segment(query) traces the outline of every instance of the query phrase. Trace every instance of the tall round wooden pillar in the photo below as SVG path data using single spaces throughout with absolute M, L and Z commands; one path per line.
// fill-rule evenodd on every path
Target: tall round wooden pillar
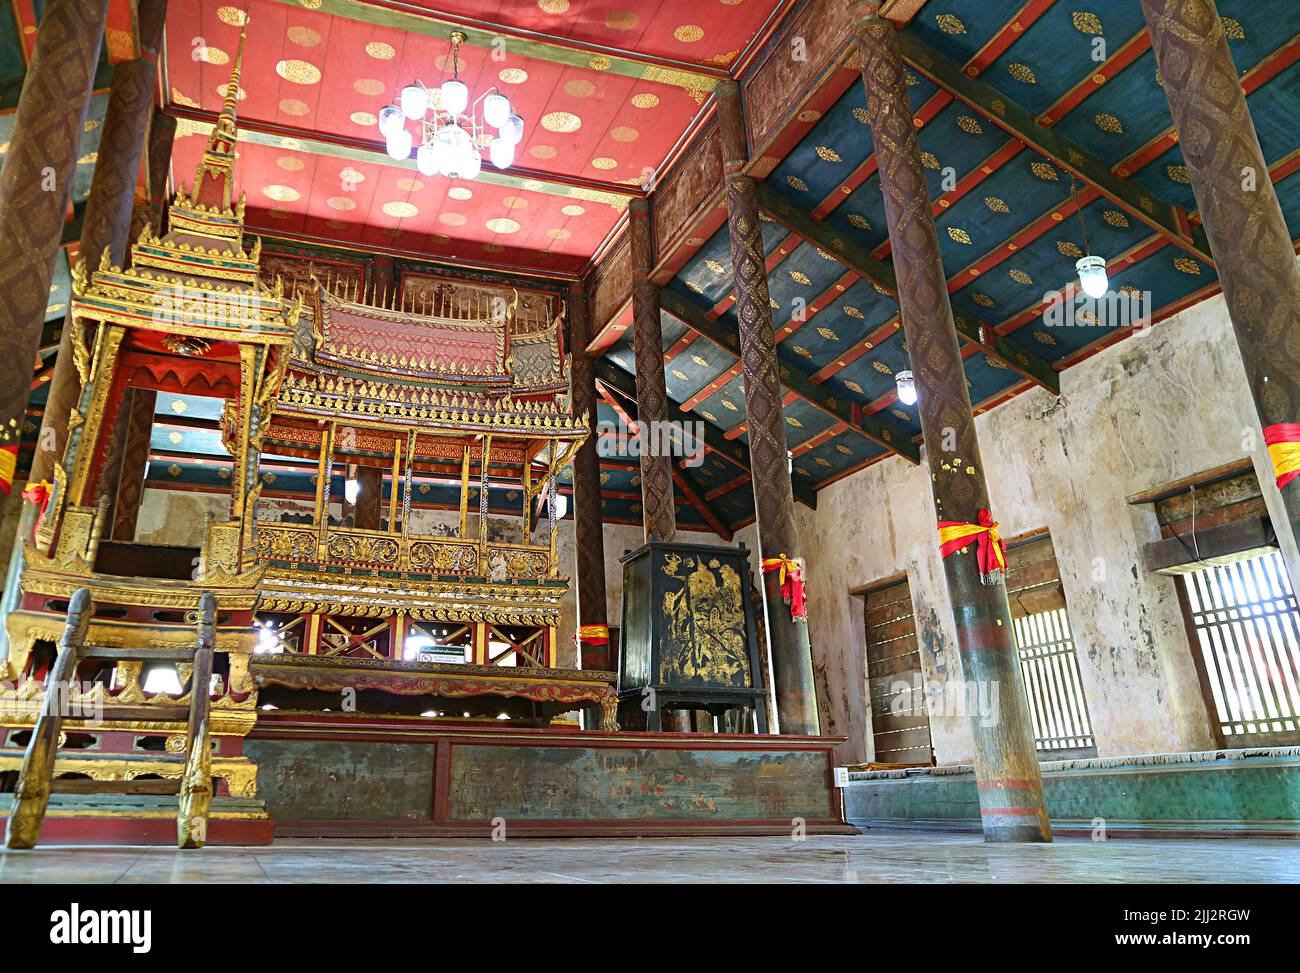
M 899 290 L 898 298 L 918 394 L 918 407 L 932 483 L 936 520 L 977 523 L 978 511 L 989 506 L 987 487 L 915 128 L 906 90 L 905 73 L 893 24 L 879 15 L 879 3 L 858 4 L 855 26 L 870 121 Z M 983 584 L 972 547 L 944 558 L 945 576 L 955 621 L 967 697 L 978 689 L 997 693 L 998 707 L 993 720 L 974 712 L 971 719 L 982 826 L 987 841 L 1050 841 L 1050 828 L 1004 581 Z M 938 544 L 937 533 L 924 542 Z
M 739 84 L 726 81 L 716 88 L 741 357 L 752 476 L 761 558 L 800 558 L 801 550 L 794 522 L 793 497 L 778 364 L 755 183 L 742 172 L 748 154 Z M 780 573 L 773 571 L 762 574 L 779 730 L 784 734 L 817 735 L 819 728 L 812 658 L 806 619 L 793 619 L 780 594 Z

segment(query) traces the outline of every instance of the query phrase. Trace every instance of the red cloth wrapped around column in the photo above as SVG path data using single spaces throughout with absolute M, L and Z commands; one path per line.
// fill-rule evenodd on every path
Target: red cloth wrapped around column
M 938 526 L 941 544 L 941 556 L 946 559 L 950 554 L 964 549 L 972 543 L 978 544 L 976 553 L 981 582 L 986 585 L 994 584 L 1003 579 L 1006 567 L 1005 554 L 1006 545 L 998 532 L 998 522 L 992 520 L 989 509 L 981 508 L 977 513 L 977 524 L 952 521 L 939 521 Z
M 778 556 L 761 560 L 761 570 L 764 575 L 778 570 L 780 590 L 784 603 L 790 608 L 792 620 L 806 619 L 807 615 L 803 559 L 790 559 L 784 552 Z

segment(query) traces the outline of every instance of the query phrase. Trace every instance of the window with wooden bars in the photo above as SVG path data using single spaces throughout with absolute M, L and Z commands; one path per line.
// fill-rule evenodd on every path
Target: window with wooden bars
M 1300 615 L 1292 585 L 1273 533 L 1257 479 L 1248 462 L 1243 462 L 1205 474 L 1199 481 L 1174 485 L 1162 496 L 1152 498 L 1163 539 L 1146 547 L 1147 564 L 1151 569 L 1174 577 L 1202 692 L 1218 746 L 1300 745 Z
M 910 589 L 905 575 L 864 591 L 867 678 L 876 762 L 933 764 L 933 753 Z
M 1037 533 L 1009 543 L 1007 554 L 1007 587 L 1018 651 L 1038 752 L 1059 759 L 1071 756 L 1096 756 L 1096 746 L 1052 541 L 1046 531 Z

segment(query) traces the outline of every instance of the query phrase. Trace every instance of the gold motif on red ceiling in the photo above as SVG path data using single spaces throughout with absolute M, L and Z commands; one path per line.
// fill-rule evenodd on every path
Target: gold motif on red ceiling
M 199 45 L 194 50 L 195 58 L 200 61 L 213 65 L 224 65 L 228 63 L 230 59 L 228 53 L 218 47 L 207 45 Z
M 1023 83 L 1032 85 L 1036 84 L 1036 75 L 1030 67 L 1022 63 L 1013 63 L 1008 66 L 1008 72 L 1014 79 Z
M 619 142 L 626 143 L 634 141 L 639 138 L 639 130 L 626 126 L 619 126 L 614 128 L 610 131 L 610 135 L 613 140 Z
M 674 36 L 679 42 L 686 43 L 695 43 L 702 39 L 704 35 L 704 30 L 697 25 L 689 24 L 684 24 L 675 28 L 674 32 Z
M 1009 207 L 1001 198 L 994 196 L 986 196 L 984 200 L 986 207 L 991 211 L 997 213 L 1010 213 Z
M 509 209 L 522 209 L 527 208 L 529 202 L 525 198 L 517 196 L 509 196 L 502 201 L 504 206 Z
M 448 194 L 449 198 L 461 201 L 472 199 L 473 194 L 471 190 L 465 187 L 456 186 L 449 189 Z
M 114 61 L 131 59 L 137 57 L 134 39 L 130 32 L 116 29 L 109 29 L 106 33 L 106 42 L 110 56 Z
M 588 64 L 589 68 L 596 71 L 608 71 L 612 66 L 612 62 L 608 57 L 600 56 L 595 56 L 589 59 Z
M 739 49 L 727 52 L 716 54 L 704 59 L 704 63 L 715 65 L 722 67 L 728 67 L 739 55 Z
M 217 12 L 218 18 L 225 24 L 233 26 L 242 26 L 244 21 L 244 12 L 241 8 L 233 6 L 221 6 Z
M 322 39 L 320 33 L 310 27 L 298 25 L 289 28 L 286 33 L 287 39 L 298 46 L 309 47 L 319 45 Z
M 1066 241 L 1058 241 L 1056 245 L 1059 252 L 1064 256 L 1074 258 L 1078 258 L 1083 255 L 1079 246 L 1072 242 Z
M 355 201 L 349 198 L 336 196 L 327 199 L 327 205 L 336 210 L 344 211 L 354 209 L 356 205 Z
M 631 102 L 633 106 L 639 109 L 650 109 L 659 105 L 660 101 L 659 97 L 655 94 L 651 93 L 638 93 L 632 97 Z
M 957 120 L 957 125 L 962 131 L 972 135 L 980 135 L 984 132 L 977 119 L 971 116 L 965 115 L 960 115 Z
M 314 85 L 319 83 L 321 79 L 321 73 L 319 68 L 310 62 L 298 59 L 288 59 L 277 62 L 275 69 L 277 75 L 290 82 L 301 85 Z
M 383 82 L 372 78 L 361 78 L 353 82 L 353 89 L 360 94 L 368 96 L 376 96 L 382 94 L 385 90 L 385 86 Z
M 1073 26 L 1082 33 L 1093 35 L 1099 35 L 1103 33 L 1103 28 L 1100 20 L 1095 13 L 1086 12 L 1072 12 L 1072 18 Z
M 606 171 L 614 169 L 618 166 L 618 162 L 612 158 L 606 157 L 598 157 L 591 161 L 592 167 L 601 170 Z
M 506 84 L 521 84 L 527 81 L 528 77 L 527 71 L 523 69 L 511 67 L 502 69 L 498 74 L 498 80 Z
M 945 13 L 936 15 L 935 20 L 939 28 L 945 33 L 953 35 L 957 35 L 966 33 L 965 27 L 961 20 L 954 15 Z
M 389 60 L 395 57 L 396 51 L 393 46 L 384 42 L 373 41 L 368 43 L 365 48 L 367 55 L 378 60 Z
M 405 177 L 398 180 L 396 184 L 398 189 L 409 192 L 417 192 L 424 188 L 423 181 L 413 177 Z
M 605 19 L 605 24 L 609 29 L 623 31 L 635 30 L 639 23 L 639 17 L 634 11 L 623 9 L 609 11 Z
M 1106 210 L 1103 215 L 1104 221 L 1109 225 L 1116 228 L 1125 229 L 1130 227 L 1130 223 L 1127 217 L 1123 213 L 1113 210 Z
M 565 216 L 575 217 L 584 215 L 586 211 L 583 206 L 576 204 L 569 204 L 562 207 L 561 211 Z
M 547 236 L 552 239 L 557 240 L 562 240 L 567 239 L 572 235 L 570 230 L 566 228 L 554 228 L 547 231 Z
M 419 212 L 418 208 L 414 205 L 406 201 L 391 201 L 383 204 L 382 210 L 386 215 L 396 218 L 409 218 L 417 216 Z
M 583 79 L 574 79 L 565 83 L 564 88 L 565 93 L 576 98 L 586 98 L 596 94 L 596 86 L 590 81 Z
M 1055 181 L 1059 180 L 1059 174 L 1055 168 L 1046 162 L 1036 161 L 1030 164 L 1032 174 L 1038 178 L 1045 181 Z
M 558 152 L 554 147 L 546 145 L 537 145 L 529 148 L 529 153 L 536 158 L 541 159 L 550 159 L 555 158 Z
M 273 200 L 279 202 L 290 202 L 298 200 L 300 196 L 299 192 L 291 187 L 273 184 L 264 187 L 262 191 L 264 195 Z
M 1171 180 L 1181 184 L 1190 184 L 1190 179 L 1189 172 L 1185 166 L 1181 165 L 1171 165 L 1167 167 L 1167 174 Z
M 490 232 L 506 235 L 518 232 L 521 227 L 519 223 L 514 220 L 506 218 L 494 218 L 486 221 L 485 226 Z
M 810 189 L 803 180 L 796 176 L 791 175 L 786 177 L 786 181 L 790 186 L 798 191 L 806 192 Z
M 440 213 L 438 218 L 441 223 L 448 226 L 460 226 L 466 223 L 467 219 L 463 214 L 450 212 Z
M 817 146 L 815 149 L 817 156 L 823 161 L 834 163 L 842 162 L 842 160 L 838 153 L 832 148 L 825 146 Z
M 299 159 L 288 156 L 277 158 L 277 166 L 287 171 L 301 171 L 306 165 Z
M 575 132 L 581 127 L 581 118 L 575 114 L 563 111 L 549 112 L 541 117 L 540 123 L 542 128 L 553 133 L 566 134 Z
M 377 125 L 377 118 L 374 114 L 363 111 L 357 111 L 350 114 L 350 120 L 355 124 L 365 127 L 373 126 Z
M 280 220 L 286 220 L 291 218 L 293 214 L 285 210 L 277 208 L 268 209 L 268 216 L 273 219 Z
M 965 230 L 958 227 L 948 227 L 947 232 L 952 241 L 965 245 L 971 245 L 972 241 L 969 235 Z
M 570 6 L 569 0 L 538 0 L 538 7 L 545 13 L 553 15 L 558 15 L 567 12 Z
M 291 116 L 300 117 L 306 115 L 310 112 L 310 107 L 304 102 L 299 99 L 293 98 L 281 99 L 278 106 L 280 111 Z
M 1093 120 L 1098 129 L 1109 134 L 1122 134 L 1125 128 L 1117 117 L 1108 113 L 1098 113 Z
M 1185 257 L 1179 257 L 1174 259 L 1173 266 L 1182 273 L 1192 275 L 1201 275 L 1201 270 L 1200 266 L 1195 260 Z

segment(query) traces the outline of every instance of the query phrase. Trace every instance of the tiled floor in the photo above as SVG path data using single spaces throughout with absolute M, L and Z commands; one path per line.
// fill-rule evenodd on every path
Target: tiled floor
M 501 842 L 461 839 L 323 840 L 283 839 L 266 848 L 212 848 L 183 853 L 169 848 L 45 846 L 25 853 L 0 850 L 0 883 L 229 882 L 593 882 L 597 883 L 716 882 L 971 882 L 975 883 L 1232 882 L 1300 882 L 1300 841 L 1282 839 L 1114 840 L 1061 839 L 1050 845 L 988 845 L 976 836 L 870 832 L 856 837 L 814 836 L 800 842 L 779 838 L 585 839 L 515 839 Z

